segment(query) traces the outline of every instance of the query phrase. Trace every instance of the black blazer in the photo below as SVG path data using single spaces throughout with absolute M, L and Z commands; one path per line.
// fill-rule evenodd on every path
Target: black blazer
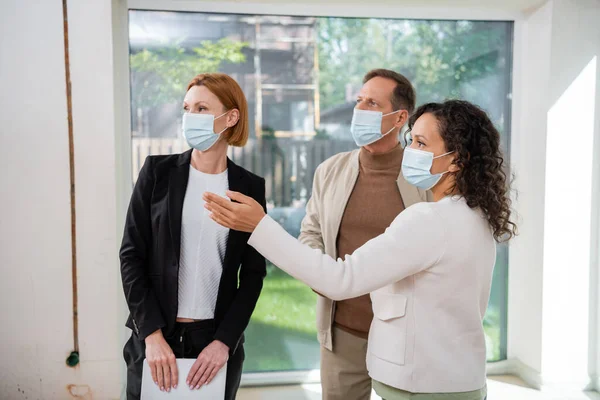
M 148 335 L 161 328 L 166 336 L 171 333 L 175 325 L 178 308 L 178 278 L 180 251 L 182 208 L 188 181 L 191 155 L 191 150 L 181 154 L 147 157 L 134 188 L 126 218 L 124 233 L 120 251 L 121 273 L 126 300 L 130 311 L 126 326 L 135 331 L 140 340 L 144 340 Z M 248 324 L 262 288 L 266 270 L 265 259 L 253 248 L 246 243 L 251 234 L 230 230 L 215 311 L 216 332 L 214 338 L 223 342 L 234 352 Z M 237 191 L 252 197 L 266 208 L 264 179 L 257 176 L 238 166 L 228 159 L 228 177 L 230 190 Z

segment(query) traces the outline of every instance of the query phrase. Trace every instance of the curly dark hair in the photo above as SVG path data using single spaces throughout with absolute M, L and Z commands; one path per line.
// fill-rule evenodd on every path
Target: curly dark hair
M 517 234 L 517 228 L 515 223 L 511 221 L 511 211 L 510 186 L 507 178 L 506 167 L 500 145 L 500 135 L 485 112 L 477 106 L 465 101 L 455 100 L 449 100 L 442 103 L 430 103 L 420 106 L 408 121 L 410 130 L 418 118 L 424 114 L 430 113 L 437 119 L 441 135 L 449 152 L 454 151 L 456 156 L 453 162 L 460 168 L 455 174 L 455 183 L 448 194 L 457 192 L 464 197 L 469 207 L 482 209 L 493 231 L 494 237 L 498 242 L 507 241 Z

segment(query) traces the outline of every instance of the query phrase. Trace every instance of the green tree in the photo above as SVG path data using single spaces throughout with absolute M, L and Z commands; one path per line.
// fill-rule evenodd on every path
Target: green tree
M 175 102 L 181 99 L 185 86 L 193 76 L 199 73 L 219 71 L 224 62 L 236 64 L 245 62 L 246 57 L 242 51 L 249 43 L 236 41 L 226 38 L 214 42 L 208 41 L 201 41 L 200 46 L 189 49 L 185 49 L 177 45 L 154 50 L 145 49 L 130 55 L 131 80 L 134 108 L 148 108 Z
M 344 103 L 347 84 L 353 87 L 360 86 L 364 73 L 373 65 L 377 64 L 381 65 L 381 47 L 374 44 L 381 39 L 376 39 L 368 33 L 374 30 L 375 26 L 367 19 L 323 18 L 319 18 L 317 23 L 318 37 L 319 77 L 319 88 L 321 96 L 321 107 L 324 109 Z
M 410 21 L 393 39 L 394 52 L 397 56 L 390 63 L 391 68 L 401 71 L 406 71 L 417 89 L 419 102 L 440 101 L 450 97 L 454 98 L 461 97 L 478 103 L 487 100 L 475 91 L 466 91 L 470 82 L 475 82 L 484 77 L 501 72 L 500 51 L 507 39 L 502 25 L 494 25 L 484 22 L 458 21 Z
M 474 22 L 468 21 L 437 21 L 323 18 L 318 22 L 319 52 L 319 86 L 322 107 L 326 109 L 345 102 L 346 85 L 350 85 L 355 90 L 360 87 L 363 75 L 369 70 L 375 68 L 385 68 L 395 70 L 407 76 L 416 88 L 418 103 L 461 97 L 480 105 L 491 111 L 503 98 L 493 98 L 481 88 L 480 81 L 493 74 L 503 76 L 508 62 L 503 57 L 510 39 L 505 23 Z M 496 93 L 502 93 L 505 89 L 497 85 L 508 85 L 504 79 L 488 80 L 487 85 L 495 85 Z M 495 121 L 501 130 L 503 118 L 496 114 Z

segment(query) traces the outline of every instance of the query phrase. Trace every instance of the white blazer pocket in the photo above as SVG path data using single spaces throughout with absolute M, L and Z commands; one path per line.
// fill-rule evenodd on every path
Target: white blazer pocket
M 405 361 L 406 335 L 407 325 L 405 316 L 407 303 L 407 297 L 401 294 L 387 293 L 376 291 L 371 294 L 372 304 L 374 316 L 369 335 L 369 347 L 370 351 L 374 356 L 398 365 L 404 365 Z

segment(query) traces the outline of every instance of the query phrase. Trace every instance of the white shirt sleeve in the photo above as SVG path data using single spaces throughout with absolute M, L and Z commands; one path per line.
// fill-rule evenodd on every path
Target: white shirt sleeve
M 444 254 L 446 245 L 444 223 L 428 203 L 418 203 L 399 214 L 383 234 L 371 240 L 343 260 L 338 260 L 300 243 L 269 216 L 265 216 L 258 225 L 251 236 L 248 243 L 274 264 L 294 277 L 304 282 L 316 291 L 333 300 L 340 300 L 352 298 L 369 293 L 422 271 L 436 264 Z

